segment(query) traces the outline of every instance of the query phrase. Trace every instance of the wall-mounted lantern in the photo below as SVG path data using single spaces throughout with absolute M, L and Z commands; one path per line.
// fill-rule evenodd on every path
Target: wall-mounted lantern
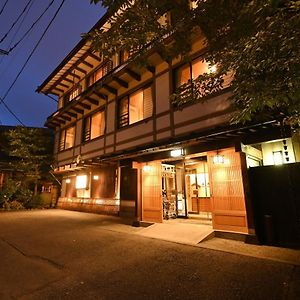
M 171 157 L 179 157 L 183 155 L 184 153 L 183 154 L 183 149 L 174 149 L 173 151 L 172 149 L 170 153 Z
M 216 164 L 224 164 L 225 162 L 224 155 L 220 155 L 218 152 L 213 158 L 213 163 Z
M 143 171 L 146 172 L 150 172 L 151 170 L 151 166 L 147 165 L 143 166 Z

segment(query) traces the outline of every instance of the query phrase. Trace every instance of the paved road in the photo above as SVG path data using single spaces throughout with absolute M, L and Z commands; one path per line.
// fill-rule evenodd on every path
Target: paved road
M 300 299 L 300 267 L 261 259 L 183 245 L 142 237 L 138 235 L 112 230 L 118 220 L 97 215 L 57 210 L 43 211 L 0 213 L 0 299 L 149 299 L 284 299 Z

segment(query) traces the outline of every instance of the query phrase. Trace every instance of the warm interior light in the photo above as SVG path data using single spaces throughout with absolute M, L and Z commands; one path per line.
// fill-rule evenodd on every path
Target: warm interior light
M 282 151 L 274 151 L 273 154 L 274 165 L 282 165 L 283 163 Z
M 224 164 L 225 160 L 224 159 L 224 155 L 216 154 L 213 158 L 213 163 L 216 164 Z
M 80 175 L 76 177 L 76 189 L 83 189 L 87 187 L 87 175 Z
M 66 179 L 66 183 L 68 184 L 71 183 L 71 179 L 67 178 L 69 179 Z
M 182 156 L 183 152 L 183 149 L 174 149 L 176 150 L 172 150 L 170 154 L 172 158 L 173 157 L 178 157 Z
M 99 178 L 99 176 L 98 175 L 94 175 L 93 178 L 94 180 L 98 180 Z
M 209 67 L 210 74 L 211 73 L 215 73 L 217 70 L 217 66 L 215 65 L 213 65 Z
M 143 166 L 143 171 L 148 172 L 152 171 L 151 170 L 151 166 L 147 165 Z

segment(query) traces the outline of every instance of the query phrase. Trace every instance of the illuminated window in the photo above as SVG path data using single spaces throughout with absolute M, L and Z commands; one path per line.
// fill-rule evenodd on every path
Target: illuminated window
M 130 95 L 122 99 L 119 103 L 119 127 L 123 127 L 137 122 L 152 116 L 153 110 L 152 95 L 152 91 L 151 87 L 144 88 L 146 89 L 141 89 Z
M 88 141 L 92 139 L 96 138 L 104 134 L 105 130 L 105 113 L 104 111 L 100 111 L 88 117 L 84 120 L 83 133 L 83 141 Z
M 66 94 L 64 98 L 65 100 L 65 104 L 66 104 L 76 98 L 82 91 L 82 87 L 81 85 L 77 85 L 76 87 L 71 90 L 71 91 Z
M 212 66 L 210 69 L 208 63 L 202 60 L 202 58 L 198 58 L 196 59 L 195 59 L 191 62 L 175 70 L 175 87 L 177 88 L 186 83 L 187 83 L 193 79 L 195 79 L 199 76 L 205 73 L 215 72 L 216 70 L 216 66 Z
M 130 56 L 128 51 L 124 50 L 120 50 L 122 51 L 119 51 L 119 64 L 122 64 L 127 61 Z
M 74 146 L 75 134 L 75 126 L 73 126 L 61 131 L 60 137 L 59 148 L 60 151 L 67 149 L 68 149 Z
M 87 85 L 90 86 L 99 80 L 111 71 L 113 67 L 113 63 L 111 60 L 107 60 L 109 61 L 104 62 L 101 67 L 96 70 L 90 75 L 88 76 L 87 81 Z
M 281 165 L 283 164 L 283 160 L 282 151 L 274 151 L 273 153 L 273 157 L 274 165 Z
M 87 186 L 87 175 L 80 175 L 76 177 L 76 189 L 85 189 Z

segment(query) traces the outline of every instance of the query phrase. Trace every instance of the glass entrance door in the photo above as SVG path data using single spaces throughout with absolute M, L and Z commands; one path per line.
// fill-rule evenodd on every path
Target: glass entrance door
M 185 162 L 185 188 L 186 192 L 187 204 L 189 216 L 199 219 L 199 221 L 204 221 L 204 223 L 210 223 L 211 219 L 211 213 L 212 209 L 211 205 L 210 192 L 209 179 L 207 162 L 206 157 L 200 157 L 196 158 L 190 159 Z

